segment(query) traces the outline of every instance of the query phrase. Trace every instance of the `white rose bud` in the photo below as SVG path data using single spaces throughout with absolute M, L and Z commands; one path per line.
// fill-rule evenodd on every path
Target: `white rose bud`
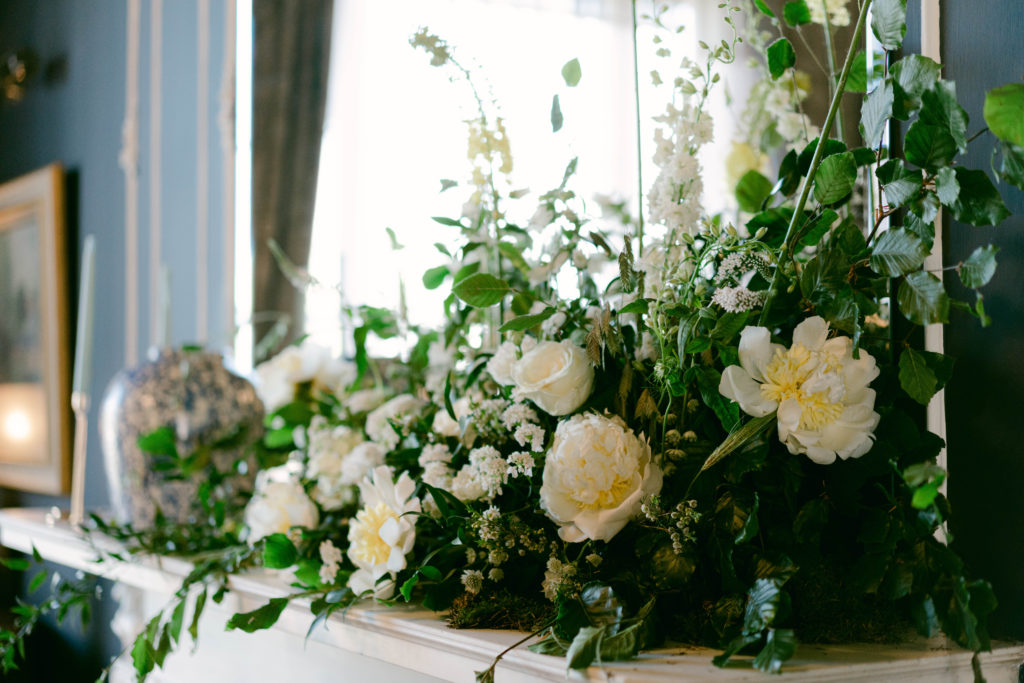
M 287 465 L 262 472 L 257 481 L 256 491 L 245 509 L 244 520 L 250 532 L 248 539 L 249 543 L 253 544 L 266 536 L 276 533 L 287 533 L 292 527 L 315 528 L 319 521 L 319 516 L 316 506 L 292 473 L 287 471 Z
M 559 536 L 566 542 L 579 542 L 587 539 L 609 541 L 633 518 L 640 514 L 643 498 L 661 492 L 663 473 L 653 461 L 649 444 L 635 435 L 619 417 L 609 418 L 591 412 L 574 416 L 561 422 L 557 428 L 551 450 L 546 459 L 540 493 L 541 506 L 549 517 L 560 525 Z
M 584 350 L 568 341 L 542 342 L 524 354 L 520 360 L 513 365 L 511 375 L 517 390 L 523 397 L 531 400 L 541 409 L 554 416 L 566 415 L 578 409 L 589 397 L 594 383 L 594 369 Z

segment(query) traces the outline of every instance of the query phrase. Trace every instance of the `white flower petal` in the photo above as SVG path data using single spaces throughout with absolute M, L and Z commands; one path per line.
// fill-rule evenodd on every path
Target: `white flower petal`
M 739 360 L 741 365 L 755 381 L 764 381 L 763 371 L 774 355 L 774 346 L 770 340 L 770 333 L 767 328 L 758 326 L 747 326 L 742 330 L 738 347 Z
M 719 392 L 724 396 L 737 402 L 746 414 L 756 417 L 762 417 L 769 414 L 777 408 L 777 404 L 773 401 L 767 400 L 762 397 L 760 385 L 751 378 L 746 369 L 740 366 L 733 365 L 725 368 L 720 381 Z
M 793 344 L 800 343 L 808 349 L 814 351 L 821 350 L 826 341 L 828 333 L 828 325 L 826 321 L 819 316 L 814 316 L 806 319 L 795 327 L 793 335 Z

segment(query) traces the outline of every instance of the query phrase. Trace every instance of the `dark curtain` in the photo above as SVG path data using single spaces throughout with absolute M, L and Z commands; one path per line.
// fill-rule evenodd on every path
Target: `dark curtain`
M 304 292 L 287 278 L 277 264 L 268 245 L 272 239 L 295 265 L 304 268 L 308 262 L 327 89 L 331 37 L 333 0 L 253 0 L 252 224 L 254 243 L 254 294 L 253 305 L 256 343 L 278 333 L 274 321 L 288 321 L 287 333 L 266 351 L 272 353 L 302 333 Z

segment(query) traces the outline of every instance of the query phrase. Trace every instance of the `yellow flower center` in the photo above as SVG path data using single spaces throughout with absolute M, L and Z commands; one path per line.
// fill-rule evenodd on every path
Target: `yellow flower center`
M 569 495 L 577 504 L 581 510 L 594 510 L 613 509 L 619 506 L 635 487 L 631 477 L 620 471 L 619 460 L 613 452 L 615 445 L 611 447 L 599 439 L 591 444 L 592 454 L 585 454 L 579 459 L 578 466 L 574 467 L 572 486 Z
M 360 561 L 373 565 L 385 564 L 390 554 L 391 548 L 380 536 L 379 531 L 382 525 L 389 520 L 399 518 L 389 505 L 380 501 L 374 508 L 366 507 L 359 511 L 351 523 L 351 546 L 353 555 Z
M 762 398 L 779 403 L 791 398 L 797 400 L 801 407 L 800 429 L 817 431 L 834 422 L 843 412 L 843 403 L 830 401 L 827 390 L 809 393 L 804 390 L 803 385 L 820 366 L 821 360 L 800 343 L 796 343 L 787 351 L 777 350 L 775 357 L 769 362 L 764 372 L 765 381 L 760 386 Z M 834 372 L 837 368 L 835 363 L 826 358 L 824 362 L 827 370 Z

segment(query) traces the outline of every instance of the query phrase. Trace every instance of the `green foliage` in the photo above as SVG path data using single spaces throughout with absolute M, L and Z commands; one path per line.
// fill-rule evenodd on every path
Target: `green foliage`
M 901 312 L 912 322 L 921 325 L 948 322 L 950 302 L 941 281 L 934 274 L 922 271 L 908 274 L 899 287 L 898 294 L 898 301 Z
M 286 569 L 294 565 L 300 554 L 292 542 L 285 534 L 277 533 L 264 538 L 263 555 L 264 566 L 270 569 Z
M 773 79 L 778 79 L 789 68 L 795 66 L 795 52 L 793 47 L 789 40 L 785 38 L 779 38 L 767 47 L 767 55 L 769 70 Z
M 785 4 L 784 9 L 784 18 L 787 24 L 794 27 L 805 25 L 811 22 L 811 15 L 805 0 L 793 0 Z
M 753 213 L 761 210 L 762 206 L 772 191 L 772 183 L 756 170 L 750 170 L 738 181 L 735 191 L 736 197 L 742 210 Z
M 872 7 L 871 28 L 879 43 L 887 50 L 891 51 L 899 49 L 906 32 L 906 0 L 876 0 Z
M 991 245 L 975 248 L 972 253 L 960 266 L 958 270 L 962 281 L 965 287 L 976 289 L 987 284 L 994 275 L 996 268 L 996 261 L 995 256 L 999 249 Z
M 818 170 L 814 184 L 814 197 L 822 204 L 833 204 L 847 198 L 852 191 L 857 179 L 857 167 L 852 153 L 844 152 L 824 158 Z
M 471 306 L 481 308 L 492 306 L 500 302 L 510 290 L 508 283 L 492 275 L 485 273 L 476 273 L 456 283 L 453 289 L 453 293 L 462 300 Z
M 936 353 L 907 348 L 900 354 L 899 365 L 899 379 L 902 387 L 914 400 L 923 405 L 927 405 L 934 394 L 947 383 L 952 374 L 954 359 L 948 356 Z
M 871 268 L 877 273 L 891 277 L 897 277 L 912 272 L 921 266 L 928 254 L 928 250 L 919 236 L 901 228 L 885 231 L 873 245 L 870 260 Z
M 983 115 L 988 126 L 992 133 L 1002 141 L 1010 143 L 1019 147 L 1024 146 L 1024 97 L 1024 84 L 1018 83 L 1012 83 L 989 91 L 986 95 L 984 104 Z
M 574 58 L 568 62 L 562 67 L 561 74 L 566 84 L 570 87 L 575 87 L 580 81 L 582 73 L 581 72 L 581 67 L 578 59 Z
M 289 601 L 287 597 L 271 598 L 265 605 L 251 611 L 233 615 L 226 624 L 227 630 L 239 629 L 247 633 L 269 628 L 276 623 Z
M 957 199 L 950 207 L 955 219 L 961 222 L 976 226 L 997 225 L 1010 214 L 998 191 L 984 171 L 968 169 L 959 166 L 954 169 L 957 183 L 960 189 Z
M 560 106 L 559 95 L 555 94 L 552 99 L 552 102 L 550 114 L 550 120 L 553 133 L 560 131 L 564 123 L 564 118 Z

